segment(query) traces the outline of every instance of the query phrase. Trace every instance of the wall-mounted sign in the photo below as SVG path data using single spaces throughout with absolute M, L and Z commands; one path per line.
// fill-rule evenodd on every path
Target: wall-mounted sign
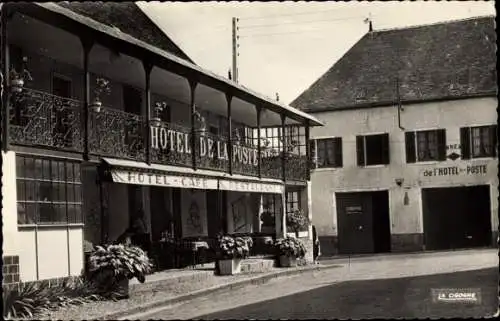
M 241 192 L 269 193 L 280 194 L 283 192 L 283 185 L 277 184 L 273 184 L 257 182 L 229 181 L 231 180 L 219 180 L 219 188 L 222 190 L 227 190 Z
M 113 182 L 119 183 L 143 185 L 186 188 L 199 189 L 217 189 L 217 179 L 209 178 L 165 175 L 165 174 L 147 173 L 123 170 L 112 170 L 111 174 Z
M 362 206 L 347 206 L 345 210 L 347 215 L 363 214 L 362 208 Z
M 162 127 L 150 126 L 151 138 L 151 145 L 153 149 L 157 149 L 164 150 L 168 149 L 173 152 L 191 154 L 191 134 L 173 130 Z M 226 141 L 220 140 L 215 140 L 206 136 L 199 136 L 198 146 L 201 157 L 208 157 L 215 159 L 228 160 L 228 145 Z M 258 152 L 257 148 L 243 146 L 236 143 L 232 145 L 233 147 L 233 161 L 248 165 L 258 166 Z M 277 152 L 272 150 L 262 151 L 261 158 L 276 156 Z
M 487 165 L 481 164 L 481 165 L 454 166 L 437 168 L 427 169 L 423 171 L 423 176 L 427 177 L 440 176 L 447 176 L 470 175 L 483 175 L 487 173 Z

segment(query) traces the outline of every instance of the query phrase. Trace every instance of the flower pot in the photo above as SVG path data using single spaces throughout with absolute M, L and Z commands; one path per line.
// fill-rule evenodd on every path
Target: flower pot
M 103 104 L 99 101 L 94 101 L 89 107 L 92 112 L 96 112 L 96 113 L 100 112 L 102 105 Z
M 24 84 L 24 80 L 19 78 L 16 78 L 11 80 L 11 88 L 12 92 L 17 93 L 18 93 L 22 92 Z
M 220 260 L 218 261 L 219 271 L 219 275 L 232 275 L 241 273 L 241 263 L 242 259 L 237 258 L 233 258 L 233 259 Z
M 296 257 L 287 256 L 283 255 L 280 255 L 280 266 L 283 267 L 296 267 L 297 265 L 297 261 Z
M 118 299 L 128 299 L 129 297 L 129 279 L 125 276 L 120 276 L 116 281 L 115 286 L 113 290 L 115 292 L 117 300 Z

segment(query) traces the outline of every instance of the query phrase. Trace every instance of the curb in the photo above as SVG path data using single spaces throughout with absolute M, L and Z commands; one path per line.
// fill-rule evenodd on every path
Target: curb
M 341 267 L 339 264 L 327 264 L 329 265 L 316 266 L 309 268 L 305 268 L 280 271 L 274 273 L 254 277 L 230 283 L 219 285 L 204 289 L 194 291 L 190 293 L 163 300 L 121 311 L 109 314 L 98 318 L 98 320 L 114 320 L 136 314 L 143 313 L 149 310 L 190 300 L 211 294 L 228 290 L 232 290 L 244 287 L 248 285 L 264 284 L 273 279 L 288 276 L 295 275 L 308 272 L 312 272 L 331 269 Z

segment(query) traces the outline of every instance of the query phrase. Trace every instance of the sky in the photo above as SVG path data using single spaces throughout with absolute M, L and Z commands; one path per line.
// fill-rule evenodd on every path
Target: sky
M 436 2 L 432 1 L 344 2 L 327 1 L 315 2 L 157 2 L 137 2 L 145 13 L 198 65 L 224 77 L 228 77 L 228 71 L 232 66 L 232 17 L 238 18 L 238 83 L 273 98 L 279 93 L 280 101 L 289 104 L 330 68 L 337 61 L 368 31 L 368 25 L 364 20 L 371 18 L 374 30 L 398 28 L 495 14 L 494 2 L 468 1 Z

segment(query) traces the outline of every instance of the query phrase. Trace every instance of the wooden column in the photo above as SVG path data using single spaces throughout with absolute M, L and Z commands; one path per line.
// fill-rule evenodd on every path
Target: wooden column
M 191 122 L 191 142 L 192 162 L 192 166 L 195 171 L 197 169 L 196 152 L 196 139 L 195 116 L 196 108 L 195 103 L 195 99 L 196 89 L 198 84 L 197 80 L 189 79 L 190 93 L 190 100 Z
M 305 146 L 306 150 L 307 170 L 307 179 L 309 182 L 310 178 L 311 163 L 310 142 L 310 128 L 309 121 L 306 122 L 305 131 Z
M 281 116 L 282 145 L 282 177 L 283 181 L 286 181 L 286 161 L 287 143 L 287 136 L 285 132 L 285 123 L 286 117 L 283 113 Z
M 83 67 L 84 71 L 83 78 L 83 89 L 84 93 L 82 125 L 83 131 L 83 156 L 84 160 L 89 160 L 89 146 L 90 124 L 89 120 L 90 88 L 89 56 L 91 50 L 93 46 L 93 42 L 90 38 L 86 37 L 79 37 L 83 48 Z
M 258 141 L 257 145 L 258 153 L 258 177 L 260 178 L 262 177 L 261 168 L 261 159 L 262 161 L 261 152 L 261 113 L 262 109 L 261 106 L 256 106 L 257 118 L 257 131 L 258 129 L 257 137 Z
M 233 96 L 231 94 L 227 93 L 226 92 L 227 110 L 227 120 L 228 136 L 227 140 L 228 144 L 228 159 L 229 157 L 228 168 L 229 174 L 232 175 L 233 173 L 232 167 L 233 151 L 232 128 L 232 124 L 231 105 Z
M 2 147 L 5 152 L 8 150 L 9 146 L 9 122 L 10 124 L 9 117 L 10 83 L 10 76 L 9 78 L 10 70 L 9 48 L 8 41 L 8 11 L 9 5 L 4 3 L 1 12 L 1 43 L 2 57 L 1 61 L 2 71 L 2 107 L 1 111 L 2 119 Z
M 150 84 L 151 80 L 150 78 L 153 66 L 150 62 L 143 61 L 143 66 L 145 73 L 145 85 L 146 111 L 145 115 L 146 120 L 145 124 L 146 140 L 146 162 L 149 166 L 151 163 L 151 131 L 150 126 L 151 122 L 151 91 Z

